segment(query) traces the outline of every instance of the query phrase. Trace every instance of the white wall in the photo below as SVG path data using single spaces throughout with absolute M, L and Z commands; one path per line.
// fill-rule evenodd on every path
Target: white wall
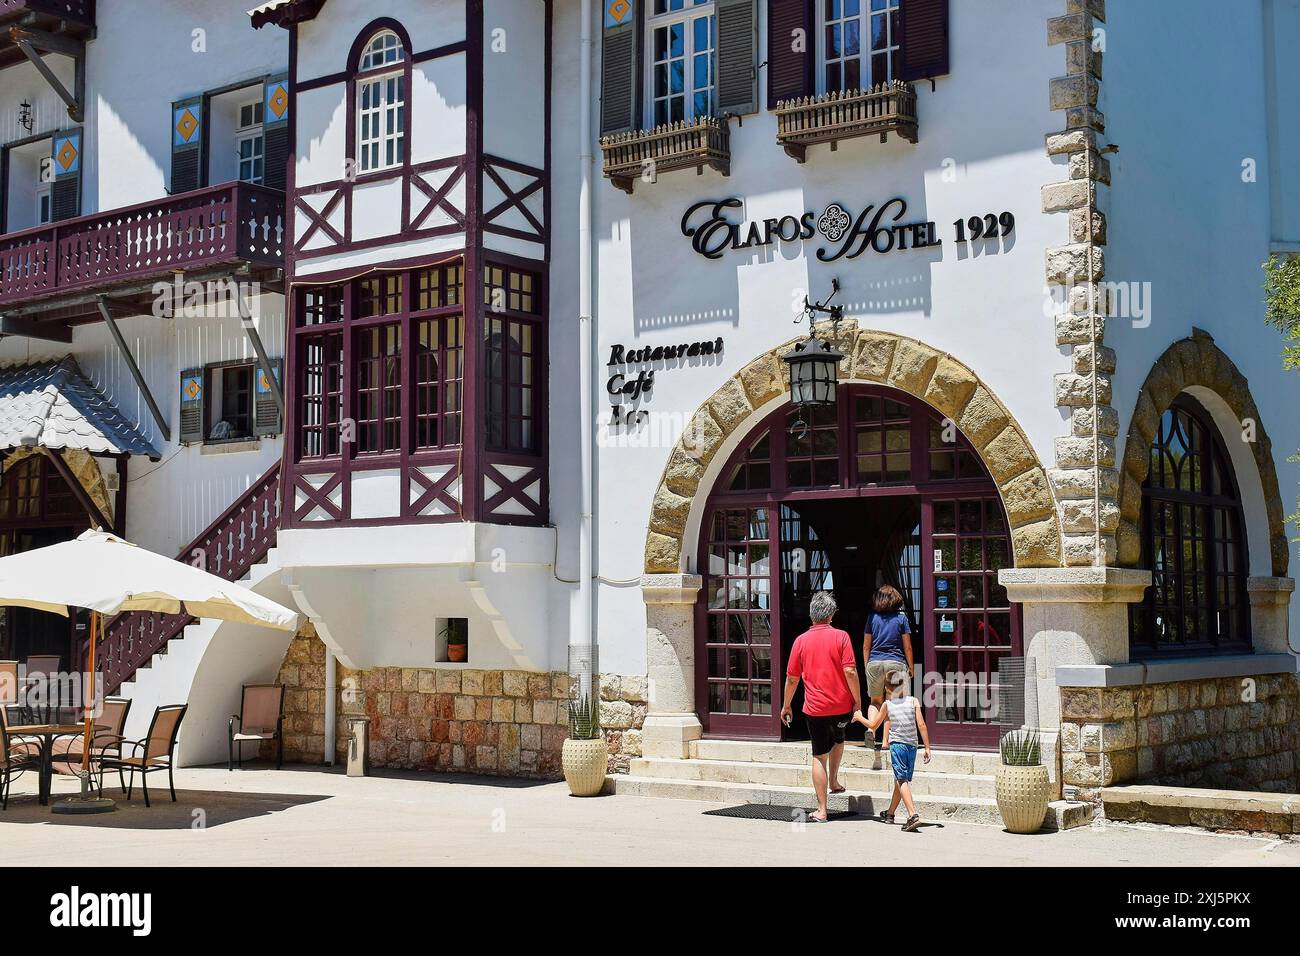
M 1046 46 L 1046 19 L 1061 12 L 1051 0 L 951 5 L 951 74 L 938 80 L 937 91 L 918 83 L 919 144 L 865 138 L 811 149 L 806 165 L 798 165 L 777 146 L 775 116 L 766 110 L 731 125 L 731 176 L 689 170 L 663 174 L 655 184 L 638 183 L 631 198 L 599 179 L 595 193 L 599 246 L 597 371 L 603 371 L 611 345 L 656 346 L 724 337 L 724 351 L 718 364 L 667 368 L 656 376 L 654 397 L 640 407 L 684 420 L 726 380 L 758 354 L 797 335 L 795 307 L 806 291 L 821 299 L 838 276 L 847 313 L 864 326 L 911 336 L 952 354 L 975 370 L 1011 410 L 1046 465 L 1051 463 L 1053 439 L 1068 430 L 1053 402 L 1053 375 L 1068 370 L 1044 306 L 1043 249 L 1067 242 L 1065 217 L 1040 214 L 1040 186 L 1066 176 L 1045 154 L 1043 137 L 1061 126 L 1061 116 L 1048 111 L 1048 78 L 1063 73 L 1062 48 Z M 813 257 L 820 240 L 729 253 L 716 262 L 697 257 L 679 228 L 683 212 L 698 199 L 743 198 L 745 220 L 822 210 L 833 200 L 856 212 L 900 195 L 908 201 L 907 220 L 933 220 L 945 242 L 940 250 L 911 250 L 823 264 Z M 598 452 L 599 573 L 623 582 L 640 574 L 650 503 L 674 436 L 651 447 L 603 448 Z M 602 583 L 598 607 L 602 669 L 635 673 L 645 668 L 644 605 L 638 588 Z M 955 244 L 953 220 L 1005 209 L 1017 216 L 1014 238 L 992 247 Z M 576 57 L 576 27 L 562 18 L 555 31 L 557 64 Z M 570 142 L 563 115 L 553 134 L 558 143 Z M 600 415 L 608 418 L 608 399 L 599 392 Z
M 1172 343 L 1199 327 L 1209 332 L 1247 378 L 1272 444 L 1285 508 L 1293 511 L 1299 468 L 1285 459 L 1300 446 L 1300 379 L 1280 369 L 1281 336 L 1265 325 L 1261 265 L 1270 252 L 1270 238 L 1283 238 L 1299 214 L 1295 170 L 1300 167 L 1300 144 L 1295 135 L 1298 91 L 1294 82 L 1281 84 L 1281 139 L 1270 144 L 1264 50 L 1275 43 L 1282 53 L 1278 71 L 1294 76 L 1294 50 L 1300 41 L 1300 6 L 1293 0 L 1264 0 L 1233 5 L 1230 16 L 1209 0 L 1187 0 L 1176 18 L 1149 4 L 1108 4 L 1109 43 L 1105 61 L 1107 136 L 1121 148 L 1111 159 L 1113 181 L 1109 205 L 1108 280 L 1149 284 L 1151 307 L 1149 326 L 1115 318 L 1107 325 L 1107 343 L 1119 352 L 1114 391 L 1122 435 L 1126 433 L 1139 390 L 1153 363 Z M 1253 523 L 1249 529 L 1252 574 L 1269 575 L 1264 527 Z M 1270 175 L 1275 168 L 1285 174 L 1282 236 L 1275 232 Z M 1275 37 L 1265 37 L 1264 3 L 1273 6 Z M 1300 632 L 1300 609 L 1292 602 L 1292 633 Z M 1230 442 L 1241 441 L 1240 429 L 1224 436 Z M 1242 163 L 1253 164 L 1256 175 L 1252 182 Z
M 300 82 L 341 72 L 347 69 L 349 51 L 364 27 L 379 16 L 399 21 L 408 33 L 415 54 L 465 40 L 466 14 L 464 0 L 386 0 L 381 4 L 356 2 L 329 2 L 315 19 L 299 26 L 298 78 Z
M 544 166 L 545 122 L 545 4 L 539 0 L 486 0 L 484 7 L 483 51 L 484 59 L 484 151 L 493 155 L 538 167 Z

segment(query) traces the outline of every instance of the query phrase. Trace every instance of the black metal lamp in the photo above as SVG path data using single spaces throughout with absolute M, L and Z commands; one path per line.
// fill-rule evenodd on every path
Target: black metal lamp
M 813 323 L 818 312 L 828 314 L 832 322 L 833 336 L 842 317 L 842 306 L 828 304 L 839 290 L 838 280 L 832 280 L 833 292 L 823 303 L 813 303 L 805 297 L 804 315 L 809 321 L 809 338 L 781 356 L 790 369 L 791 402 L 799 406 L 830 406 L 836 403 L 839 364 L 844 357 L 832 344 L 817 338 L 813 330 Z

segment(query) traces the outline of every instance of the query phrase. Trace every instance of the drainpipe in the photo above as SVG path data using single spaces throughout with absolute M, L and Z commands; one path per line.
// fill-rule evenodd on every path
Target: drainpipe
M 569 656 L 571 674 L 576 662 L 591 662 L 594 658 L 593 527 L 593 513 L 592 326 L 592 170 L 593 166 L 591 104 L 593 49 L 591 0 L 582 0 L 580 42 L 580 145 L 579 162 L 580 184 L 578 220 L 579 241 L 578 260 L 579 303 L 580 483 L 580 506 L 578 603 L 570 636 Z M 595 685 L 578 689 L 594 698 L 599 691 Z M 596 685 L 597 677 L 591 667 L 591 682 Z
M 336 691 L 336 660 L 333 651 L 326 644 L 325 657 L 325 717 L 323 754 L 325 766 L 333 766 L 336 761 L 337 698 Z

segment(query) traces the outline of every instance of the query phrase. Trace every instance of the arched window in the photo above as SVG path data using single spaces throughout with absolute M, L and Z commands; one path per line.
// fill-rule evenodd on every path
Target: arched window
M 356 146 L 359 171 L 363 173 L 396 167 L 403 163 L 406 123 L 406 54 L 400 38 L 391 30 L 382 30 L 365 45 L 358 66 L 356 97 Z
M 1134 657 L 1174 654 L 1236 653 L 1250 649 L 1249 608 L 1246 595 L 1247 568 L 1245 530 L 1240 500 L 1230 460 L 1209 414 L 1189 395 L 1180 395 L 1162 417 L 1150 451 L 1150 469 L 1142 490 L 1142 567 L 1151 570 L 1153 577 L 1143 602 L 1131 606 L 1130 649 Z

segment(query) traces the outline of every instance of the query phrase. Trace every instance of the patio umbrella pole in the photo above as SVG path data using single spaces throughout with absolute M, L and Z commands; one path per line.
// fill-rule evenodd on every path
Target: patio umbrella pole
M 90 757 L 94 739 L 94 710 L 96 690 L 96 655 L 101 623 L 101 613 L 91 610 L 90 615 L 90 635 L 87 668 L 87 686 L 85 695 L 83 753 L 80 795 L 67 798 L 53 805 L 52 811 L 56 813 L 78 814 L 108 812 L 115 809 L 115 803 L 111 799 L 93 796 L 90 791 L 91 772 L 90 767 Z

